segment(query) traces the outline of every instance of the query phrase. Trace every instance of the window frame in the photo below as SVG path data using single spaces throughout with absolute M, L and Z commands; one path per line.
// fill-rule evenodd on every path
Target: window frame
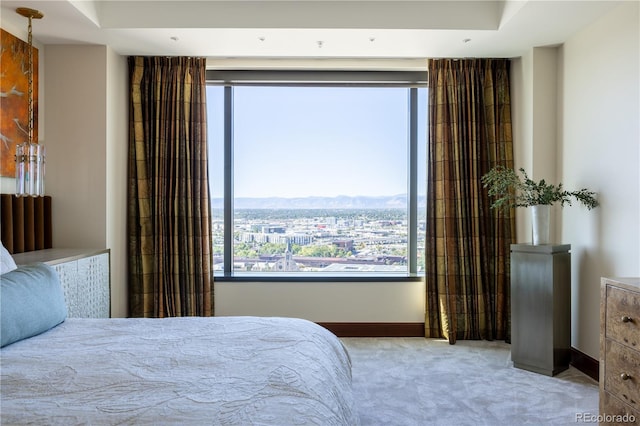
M 224 86 L 224 191 L 223 210 L 224 232 L 224 263 L 223 274 L 214 275 L 216 281 L 273 282 L 384 282 L 417 281 L 423 280 L 424 274 L 417 272 L 418 210 L 418 88 L 427 88 L 427 71 L 318 71 L 284 70 L 206 70 L 206 85 L 211 86 Z M 407 225 L 408 229 L 407 254 L 408 271 L 404 273 L 371 273 L 335 274 L 316 273 L 312 274 L 296 273 L 266 273 L 237 272 L 233 270 L 233 230 L 234 226 L 233 165 L 233 86 L 261 86 L 341 87 L 396 87 L 409 89 L 408 108 L 409 121 L 408 126 L 408 188 Z

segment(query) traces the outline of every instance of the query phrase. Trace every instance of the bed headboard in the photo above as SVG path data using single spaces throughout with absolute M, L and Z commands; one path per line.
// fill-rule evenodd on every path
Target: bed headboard
M 0 206 L 0 238 L 5 248 L 12 254 L 44 249 L 52 248 L 52 224 L 51 207 L 52 201 L 50 196 L 32 197 L 18 197 L 13 194 L 0 194 L 1 199 Z

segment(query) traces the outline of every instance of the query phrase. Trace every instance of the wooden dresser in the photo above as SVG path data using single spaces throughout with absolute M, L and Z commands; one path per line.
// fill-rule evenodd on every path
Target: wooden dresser
M 601 308 L 600 317 L 601 321 L 600 348 L 600 375 L 599 379 L 600 393 L 599 409 L 600 413 L 600 424 L 611 425 L 619 425 L 640 424 L 640 278 L 601 278 Z

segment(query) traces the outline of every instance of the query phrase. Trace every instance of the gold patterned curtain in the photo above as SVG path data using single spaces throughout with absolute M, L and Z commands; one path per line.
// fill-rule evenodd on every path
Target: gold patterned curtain
M 510 340 L 510 245 L 515 239 L 515 220 L 511 211 L 494 210 L 480 179 L 491 168 L 497 165 L 513 168 L 513 145 L 512 138 L 509 75 L 510 62 L 506 59 L 472 59 L 466 60 L 440 59 L 429 61 L 429 142 L 427 176 L 426 302 L 425 337 L 445 337 L 452 345 L 458 339 Z
M 130 99 L 128 198 L 129 289 L 130 317 L 209 316 L 214 314 L 213 296 L 212 245 L 210 230 L 210 211 L 207 158 L 205 58 L 162 57 L 129 57 Z

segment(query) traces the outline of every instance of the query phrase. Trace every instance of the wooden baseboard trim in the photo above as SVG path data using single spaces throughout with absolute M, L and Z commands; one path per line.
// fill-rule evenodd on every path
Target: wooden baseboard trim
M 425 337 L 424 323 L 369 323 L 319 322 L 318 324 L 331 331 L 339 337 Z M 599 361 L 572 347 L 571 350 L 571 365 L 588 376 L 597 381 L 599 380 Z
M 339 337 L 424 337 L 424 323 L 355 323 L 319 322 L 318 324 L 331 331 Z
M 597 381 L 599 381 L 599 361 L 595 359 L 573 347 L 571 349 L 571 365 L 588 376 Z

